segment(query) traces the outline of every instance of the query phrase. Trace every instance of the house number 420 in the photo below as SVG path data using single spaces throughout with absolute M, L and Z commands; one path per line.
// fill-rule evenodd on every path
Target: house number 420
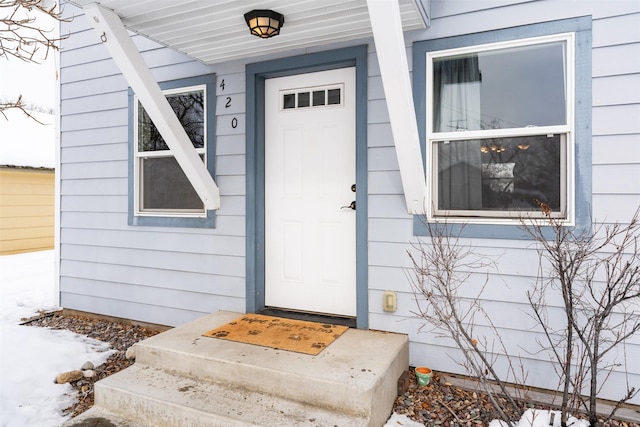
M 232 99 L 229 95 L 228 97 L 227 95 L 225 103 L 225 108 L 230 108 L 232 103 Z M 233 117 L 231 121 L 231 126 L 234 130 L 238 125 L 238 121 L 236 117 Z M 225 87 L 225 83 L 224 78 L 220 83 L 219 88 L 224 91 Z

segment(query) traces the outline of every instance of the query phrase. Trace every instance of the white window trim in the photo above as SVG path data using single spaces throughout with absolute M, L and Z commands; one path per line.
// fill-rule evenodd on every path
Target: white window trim
M 138 98 L 135 94 L 133 100 L 134 115 L 133 119 L 134 159 L 133 165 L 134 171 L 134 215 L 144 217 L 173 217 L 196 218 L 207 218 L 207 212 L 203 204 L 202 210 L 186 210 L 182 211 L 178 209 L 168 210 L 141 209 L 142 186 L 141 179 L 141 160 L 145 158 L 150 158 L 157 157 L 161 158 L 170 157 L 175 157 L 171 150 L 140 152 L 138 143 L 139 127 L 138 115 L 139 113 L 139 102 Z M 208 148 L 207 121 L 208 121 L 207 88 L 205 83 L 201 85 L 187 86 L 164 90 L 162 92 L 165 96 L 170 95 L 198 91 L 203 91 L 204 109 L 204 138 L 205 144 L 204 148 L 195 148 L 198 155 L 202 156 L 206 168 L 207 164 L 207 157 L 206 153 Z
M 426 145 L 425 154 L 427 167 L 431 169 L 431 174 L 427 173 L 427 188 L 428 202 L 426 208 L 428 222 L 465 223 L 484 225 L 519 225 L 522 218 L 539 219 L 542 225 L 542 215 L 526 211 L 516 211 L 492 212 L 493 217 L 478 217 L 478 211 L 469 211 L 469 216 L 454 214 L 436 214 L 434 192 L 435 175 L 434 142 L 446 140 L 452 141 L 459 140 L 524 136 L 546 134 L 566 134 L 564 149 L 566 153 L 561 169 L 561 184 L 565 191 L 565 218 L 559 218 L 560 222 L 567 226 L 575 226 L 575 104 L 575 32 L 535 37 L 428 52 L 426 54 L 426 110 Z M 472 53 L 477 53 L 501 49 L 534 45 L 560 41 L 566 41 L 566 112 L 567 124 L 553 126 L 471 131 L 441 132 L 433 134 L 433 60 L 439 58 Z

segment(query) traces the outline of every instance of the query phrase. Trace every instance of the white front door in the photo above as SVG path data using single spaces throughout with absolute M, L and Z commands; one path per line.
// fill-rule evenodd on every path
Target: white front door
M 356 212 L 348 206 L 355 200 L 355 118 L 355 68 L 338 69 L 265 80 L 265 305 L 271 307 L 348 316 L 356 316 Z

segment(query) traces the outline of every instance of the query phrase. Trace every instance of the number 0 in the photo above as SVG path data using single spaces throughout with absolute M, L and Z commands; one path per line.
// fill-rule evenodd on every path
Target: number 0
M 231 125 L 233 129 L 237 128 L 238 122 L 237 118 L 233 117 L 235 118 L 232 118 Z

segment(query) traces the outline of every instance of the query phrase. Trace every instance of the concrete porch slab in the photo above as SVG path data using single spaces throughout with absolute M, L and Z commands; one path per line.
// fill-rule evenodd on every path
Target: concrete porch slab
M 201 336 L 205 332 L 238 318 L 242 313 L 220 311 L 142 341 L 136 345 L 136 362 L 134 366 L 96 384 L 96 406 L 133 419 L 139 414 L 146 414 L 141 421 L 155 419 L 150 425 L 158 425 L 158 419 L 163 419 L 162 408 L 172 407 L 170 414 L 180 413 L 172 422 L 184 415 L 185 423 L 166 425 L 282 425 L 276 416 L 261 418 L 247 415 L 247 410 L 241 410 L 245 417 L 225 406 L 233 405 L 234 400 L 212 400 L 211 395 L 242 396 L 254 401 L 256 407 L 261 407 L 258 402 L 283 413 L 286 419 L 300 418 L 307 426 L 309 418 L 331 422 L 331 414 L 335 414 L 336 425 L 382 426 L 389 417 L 396 394 L 398 377 L 408 368 L 408 336 L 398 334 L 350 329 L 319 354 L 314 356 Z M 190 399 L 184 400 L 185 393 L 178 390 L 200 390 L 195 394 L 203 398 L 202 405 Z M 127 408 L 136 408 L 132 414 L 125 414 Z M 309 417 L 299 417 L 303 413 L 316 414 Z M 160 413 L 157 418 L 151 417 L 151 413 Z M 210 420 L 201 424 L 195 420 Z

